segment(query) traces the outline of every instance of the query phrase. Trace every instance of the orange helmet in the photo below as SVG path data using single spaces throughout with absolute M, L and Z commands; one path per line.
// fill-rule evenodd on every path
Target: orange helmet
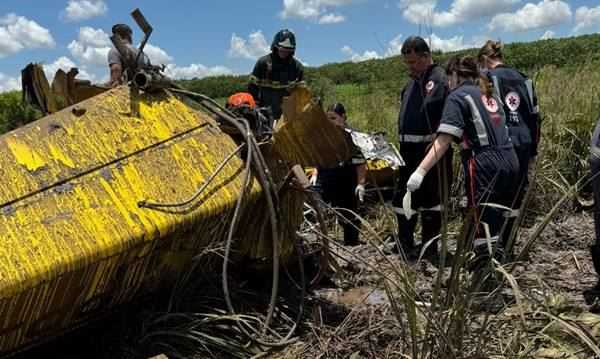
M 227 108 L 242 106 L 244 105 L 254 109 L 256 106 L 255 100 L 251 94 L 246 92 L 240 92 L 232 95 L 228 98 L 227 103 Z

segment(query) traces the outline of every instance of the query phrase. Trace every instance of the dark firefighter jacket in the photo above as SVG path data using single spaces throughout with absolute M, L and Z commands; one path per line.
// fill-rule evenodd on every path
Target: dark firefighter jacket
M 280 119 L 282 112 L 281 106 L 283 97 L 288 95 L 288 91 L 289 85 L 298 82 L 303 81 L 304 71 L 303 65 L 299 61 L 293 57 L 282 59 L 275 53 L 271 53 L 260 58 L 257 62 L 250 77 L 250 82 L 248 88 L 249 91 L 261 107 L 269 107 L 271 108 L 274 119 Z

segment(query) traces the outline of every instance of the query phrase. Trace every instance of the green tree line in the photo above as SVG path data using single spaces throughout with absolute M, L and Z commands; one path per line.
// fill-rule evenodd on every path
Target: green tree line
M 366 93 L 386 93 L 396 95 L 406 80 L 406 70 L 400 55 L 383 59 L 375 59 L 357 63 L 347 62 L 326 64 L 319 67 L 307 67 L 306 72 L 306 81 L 316 94 L 324 97 L 339 85 L 360 85 Z M 577 68 L 583 64 L 594 62 L 600 63 L 600 34 L 567 38 L 543 40 L 526 43 L 513 43 L 506 46 L 504 52 L 508 63 L 524 71 L 532 72 L 548 65 Z M 179 85 L 187 89 L 204 94 L 213 98 L 224 98 L 236 92 L 247 90 L 248 75 L 233 76 L 229 75 L 178 81 Z M 0 94 L 0 132 L 6 132 L 38 118 L 40 114 L 22 103 L 20 90 Z M 457 54 L 476 54 L 476 48 L 450 53 L 435 53 L 434 58 L 439 63 L 444 63 L 451 56 Z

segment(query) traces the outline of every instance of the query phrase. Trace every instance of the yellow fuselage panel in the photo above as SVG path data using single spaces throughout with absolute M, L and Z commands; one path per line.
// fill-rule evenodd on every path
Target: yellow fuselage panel
M 154 288 L 180 271 L 185 263 L 177 260 L 177 253 L 197 253 L 210 242 L 223 240 L 227 226 L 223 224 L 231 215 L 243 183 L 243 163 L 236 155 L 192 205 L 167 211 L 143 208 L 137 205 L 143 200 L 164 203 L 179 202 L 190 198 L 228 155 L 236 149 L 236 144 L 219 130 L 209 115 L 191 109 L 176 98 L 165 96 L 142 96 L 139 101 L 139 116 L 131 117 L 128 90 L 119 88 L 100 95 L 0 137 L 0 310 L 0 353 L 12 350 L 38 338 L 56 333 L 82 320 L 95 310 L 108 308 L 131 298 L 142 289 Z M 252 205 L 261 194 L 255 182 L 246 202 Z

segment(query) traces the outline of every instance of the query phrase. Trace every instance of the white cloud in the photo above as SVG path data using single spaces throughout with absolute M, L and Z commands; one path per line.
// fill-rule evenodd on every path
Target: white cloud
M 468 48 L 474 47 L 474 45 L 465 43 L 463 36 L 459 35 L 446 39 L 441 38 L 435 34 L 432 34 L 430 38 L 426 39 L 430 42 L 430 46 L 432 51 L 436 51 L 449 52 L 456 51 Z
M 230 48 L 228 52 L 230 57 L 239 58 L 255 59 L 270 52 L 270 48 L 261 30 L 259 30 L 250 34 L 247 40 L 238 36 L 234 33 L 232 34 L 230 42 Z
M 523 7 L 514 13 L 502 13 L 493 17 L 488 27 L 490 31 L 500 30 L 508 32 L 520 32 L 548 27 L 554 26 L 571 20 L 572 14 L 570 7 L 566 2 L 558 0 L 544 0 L 536 4 L 532 3 L 528 3 Z
M 343 22 L 346 19 L 341 15 L 333 14 L 329 12 L 329 9 L 349 5 L 361 0 L 284 0 L 283 3 L 284 8 L 279 15 L 284 19 L 293 18 L 298 18 L 317 22 L 321 24 L 328 24 Z
M 112 47 L 109 35 L 101 29 L 96 29 L 89 27 L 81 27 L 79 32 L 78 39 L 73 41 L 67 46 L 72 56 L 85 66 L 108 67 L 107 60 L 108 53 Z M 147 43 L 143 51 L 150 59 L 153 64 L 170 64 L 174 59 L 164 50 L 157 46 Z
M 334 24 L 343 22 L 347 19 L 342 15 L 331 13 L 325 15 L 320 17 L 318 21 L 319 24 Z
M 109 10 L 106 4 L 103 0 L 69 0 L 66 8 L 64 12 L 66 20 L 75 21 L 79 21 L 84 20 L 103 15 Z
M 74 40 L 68 45 L 71 55 L 81 64 L 79 78 L 88 79 L 94 81 L 99 79 L 105 82 L 108 80 L 108 70 L 107 55 L 112 47 L 109 35 L 101 29 L 96 29 L 89 27 L 81 27 L 79 33 L 77 40 Z M 175 59 L 164 50 L 158 46 L 149 43 L 144 47 L 144 52 L 154 65 L 166 64 L 165 71 L 166 75 L 176 79 L 199 78 L 209 76 L 225 74 L 234 74 L 231 70 L 223 66 L 208 67 L 201 64 L 191 64 L 187 66 L 180 66 L 175 63 Z M 45 71 L 49 79 L 53 78 L 55 72 L 60 68 L 66 71 L 72 67 L 77 67 L 74 61 L 64 56 L 57 59 L 54 63 L 45 66 Z M 105 69 L 101 77 L 89 72 L 88 66 Z M 250 35 L 250 43 L 256 43 L 258 38 L 263 35 L 259 32 Z M 261 41 L 265 42 L 264 36 Z
M 488 17 L 502 11 L 510 10 L 512 6 L 521 0 L 454 0 L 448 11 L 436 12 L 433 18 L 433 25 L 442 27 L 447 26 L 451 26 L 456 24 L 483 17 Z
M 55 46 L 55 42 L 48 29 L 41 26 L 34 21 L 12 13 L 0 18 L 0 58 L 12 54 L 16 53 L 24 49 L 33 48 L 50 48 Z
M 157 46 L 148 43 L 145 46 L 143 52 L 147 55 L 150 60 L 152 64 L 156 65 L 167 64 L 171 63 L 174 58 L 167 54 L 167 52 Z
M 454 0 L 448 10 L 443 11 L 437 10 L 438 0 L 401 0 L 399 6 L 403 11 L 403 16 L 409 21 L 416 24 L 420 24 L 428 26 L 436 26 L 441 27 L 450 26 L 476 19 L 491 16 L 499 12 L 508 10 L 516 3 L 520 2 L 520 0 Z
M 83 64 L 101 67 L 107 66 L 107 55 L 112 45 L 111 44 L 108 34 L 101 29 L 94 29 L 90 27 L 82 27 L 79 32 L 78 39 L 71 42 L 68 46 L 71 55 Z
M 358 62 L 373 59 L 379 59 L 379 58 L 395 56 L 401 54 L 401 50 L 403 42 L 402 39 L 402 34 L 399 34 L 389 41 L 386 49 L 381 56 L 377 51 L 371 50 L 366 50 L 361 54 L 354 51 L 350 46 L 346 45 L 341 48 L 341 52 L 346 55 L 349 60 L 353 62 Z
M 51 64 L 44 65 L 44 71 L 47 79 L 51 85 L 52 81 L 56 72 L 60 69 L 67 72 L 72 68 L 78 68 L 79 74 L 78 72 L 77 78 L 86 80 L 95 81 L 96 77 L 88 72 L 82 67 L 78 67 L 76 63 L 66 56 L 62 56 L 58 58 Z
M 575 22 L 576 24 L 572 32 L 578 32 L 583 29 L 587 29 L 595 27 L 600 27 L 600 6 L 589 8 L 584 6 L 577 9 L 575 15 Z
M 201 78 L 209 76 L 224 75 L 230 75 L 234 72 L 223 66 L 218 66 L 210 67 L 200 64 L 192 64 L 184 67 L 180 67 L 174 64 L 170 64 L 166 66 L 165 73 L 168 76 L 174 79 L 182 79 Z
M 555 37 L 555 32 L 550 30 L 547 30 L 540 38 L 540 40 L 544 40 L 551 39 Z
M 20 78 L 12 77 L 6 75 L 2 73 L 0 73 L 0 93 L 15 90 L 20 90 L 21 88 L 21 82 Z
M 415 24 L 432 25 L 433 20 L 433 16 L 437 4 L 437 0 L 401 0 L 398 6 L 402 9 L 403 17 L 410 22 Z
M 388 48 L 386 49 L 385 56 L 388 57 L 392 56 L 399 55 L 401 54 L 401 50 L 403 43 L 402 38 L 402 34 L 399 34 L 391 40 L 388 44 Z
M 381 58 L 381 56 L 375 51 L 370 50 L 366 50 L 363 54 L 357 53 L 349 46 L 346 45 L 341 48 L 342 53 L 343 53 L 353 62 L 359 62 L 368 60 Z

